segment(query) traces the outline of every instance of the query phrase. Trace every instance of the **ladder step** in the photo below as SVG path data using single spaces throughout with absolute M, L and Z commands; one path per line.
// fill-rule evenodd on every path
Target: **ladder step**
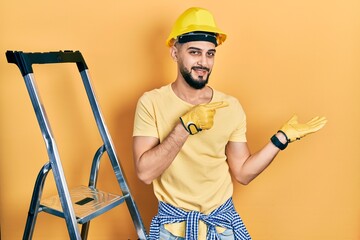
M 70 195 L 77 221 L 80 224 L 86 223 L 95 217 L 100 215 L 106 212 L 124 202 L 126 197 L 130 196 L 128 195 L 121 196 L 106 192 L 100 191 L 100 190 L 85 186 L 79 186 L 69 190 Z M 64 214 L 62 208 L 59 196 L 57 195 L 41 200 L 40 205 L 39 211 L 42 211 L 64 218 Z

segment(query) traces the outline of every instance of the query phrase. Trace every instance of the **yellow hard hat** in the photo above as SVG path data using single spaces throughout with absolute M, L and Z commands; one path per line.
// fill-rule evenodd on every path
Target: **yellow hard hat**
M 223 43 L 226 39 L 226 34 L 217 27 L 214 18 L 211 13 L 207 10 L 202 8 L 197 7 L 193 7 L 188 9 L 182 14 L 179 17 L 176 21 L 169 36 L 166 41 L 166 46 L 172 46 L 179 36 L 186 34 L 197 33 L 213 33 L 215 37 L 215 41 L 216 41 L 215 45 L 219 45 Z

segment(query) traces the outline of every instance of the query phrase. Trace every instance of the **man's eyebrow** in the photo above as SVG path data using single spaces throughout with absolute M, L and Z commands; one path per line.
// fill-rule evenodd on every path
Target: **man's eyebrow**
M 193 47 L 190 46 L 190 48 L 189 46 L 187 50 L 203 50 L 201 48 Z
M 192 50 L 203 51 L 203 49 L 195 47 L 191 47 L 191 46 L 186 50 Z M 209 51 L 213 52 L 216 52 L 216 49 L 210 49 L 206 52 L 211 52 Z

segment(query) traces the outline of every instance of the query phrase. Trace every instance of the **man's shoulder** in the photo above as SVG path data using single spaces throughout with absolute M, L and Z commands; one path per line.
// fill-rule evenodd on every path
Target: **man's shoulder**
M 170 84 L 166 85 L 156 88 L 154 88 L 143 93 L 145 94 L 142 95 L 146 95 L 153 96 L 160 95 L 168 93 L 170 90 L 170 85 L 168 85 Z
M 164 85 L 166 86 L 157 87 L 159 88 L 154 88 L 143 93 L 140 99 L 155 99 L 160 98 L 165 96 L 170 92 L 169 87 L 171 85 Z

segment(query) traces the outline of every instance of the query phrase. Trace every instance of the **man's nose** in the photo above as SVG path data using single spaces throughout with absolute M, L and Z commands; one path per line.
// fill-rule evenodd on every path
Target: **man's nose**
M 202 66 L 203 67 L 208 67 L 208 60 L 206 55 L 201 55 L 198 60 L 198 65 Z

